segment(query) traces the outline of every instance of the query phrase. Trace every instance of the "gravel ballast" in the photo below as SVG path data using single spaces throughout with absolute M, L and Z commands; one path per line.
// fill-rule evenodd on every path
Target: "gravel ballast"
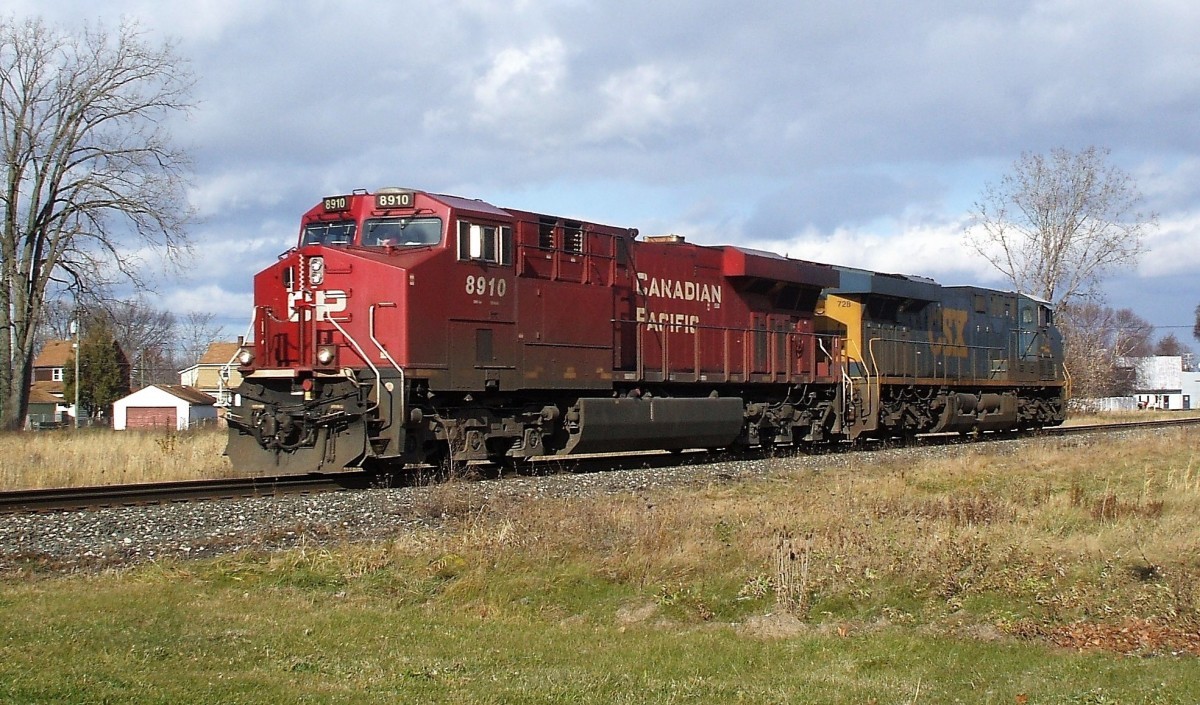
M 438 528 L 446 519 L 439 509 L 450 489 L 466 493 L 477 507 L 500 501 L 508 502 L 644 491 L 652 487 L 724 481 L 768 472 L 768 464 L 778 469 L 780 460 L 753 460 L 606 472 L 507 477 L 498 480 L 460 481 L 447 485 L 383 488 L 299 495 L 106 508 L 72 512 L 0 515 L 0 573 L 29 568 L 68 572 L 113 568 L 162 559 L 214 556 L 247 549 L 278 550 L 304 544 L 381 540 L 415 529 Z
M 358 490 L 301 495 L 108 508 L 84 511 L 0 516 L 0 574 L 27 569 L 74 572 L 123 567 L 156 560 L 207 557 L 245 550 L 279 550 L 301 545 L 383 540 L 417 529 L 438 529 L 447 518 L 442 512 L 448 485 Z M 834 470 L 866 465 L 898 453 L 915 464 L 924 456 L 969 452 L 978 445 L 918 447 L 861 452 L 724 461 L 599 472 L 507 477 L 497 480 L 459 481 L 474 508 L 549 498 L 565 498 L 645 492 L 668 486 L 706 486 L 782 472 Z M 1016 444 L 1041 440 L 989 442 L 991 452 L 1013 452 Z

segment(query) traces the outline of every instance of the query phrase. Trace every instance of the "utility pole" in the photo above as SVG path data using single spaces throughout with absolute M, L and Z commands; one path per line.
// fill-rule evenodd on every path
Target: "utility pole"
M 74 427 L 77 431 L 80 426 L 79 411 L 80 413 L 80 389 L 81 383 L 79 374 L 80 368 L 80 330 L 78 312 L 75 318 L 70 324 L 71 332 L 75 337 L 74 348 L 75 352 L 74 357 Z

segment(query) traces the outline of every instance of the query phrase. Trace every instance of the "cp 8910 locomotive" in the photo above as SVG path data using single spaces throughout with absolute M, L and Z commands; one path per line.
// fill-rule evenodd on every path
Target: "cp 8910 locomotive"
M 737 247 L 695 245 L 677 236 L 641 237 L 635 230 L 492 206 L 480 200 L 391 188 L 329 197 L 303 215 L 298 244 L 255 277 L 253 338 L 239 355 L 243 380 L 230 413 L 228 454 L 236 467 L 264 473 L 338 471 L 384 463 L 510 462 L 536 456 L 634 450 L 797 445 L 942 432 L 1017 430 L 1059 424 L 1065 416 L 1062 344 L 1048 303 L 1020 294 L 966 286 L 944 287 L 928 279 L 832 266 Z

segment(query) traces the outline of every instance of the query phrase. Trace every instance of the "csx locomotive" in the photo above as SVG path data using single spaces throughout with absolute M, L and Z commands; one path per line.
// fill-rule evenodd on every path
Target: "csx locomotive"
M 942 432 L 1018 430 L 1062 423 L 1065 385 L 1061 338 L 1048 303 L 1022 294 L 965 286 L 944 287 L 929 279 L 826 265 L 738 247 L 695 245 L 677 236 L 639 237 L 638 231 L 499 207 L 478 200 L 389 187 L 325 198 L 303 216 L 297 245 L 255 277 L 253 335 L 238 356 L 243 382 L 230 411 L 228 454 L 236 467 L 265 473 L 337 471 L 380 464 L 440 464 L 475 461 L 509 463 L 536 456 L 635 450 L 799 445 Z

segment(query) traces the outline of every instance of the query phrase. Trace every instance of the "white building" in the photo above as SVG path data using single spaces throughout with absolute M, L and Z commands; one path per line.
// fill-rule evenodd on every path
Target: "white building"
M 1134 394 L 1141 408 L 1180 410 L 1196 408 L 1200 405 L 1200 372 L 1183 372 L 1183 358 L 1179 356 L 1157 356 L 1128 359 L 1136 374 L 1134 386 Z
M 115 402 L 113 406 L 113 430 L 158 429 L 184 430 L 198 424 L 215 421 L 217 417 L 216 399 L 211 396 L 193 388 L 179 385 L 153 385 L 139 390 Z

